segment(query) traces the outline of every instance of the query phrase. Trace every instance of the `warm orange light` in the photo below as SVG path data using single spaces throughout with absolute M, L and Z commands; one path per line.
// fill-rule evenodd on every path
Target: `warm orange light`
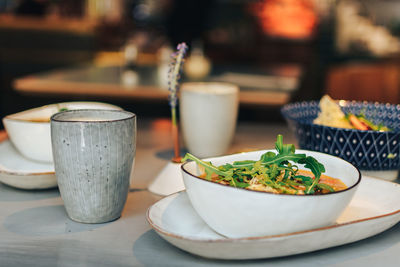
M 306 38 L 311 36 L 317 23 L 317 17 L 314 10 L 314 6 L 311 0 L 265 0 L 254 5 L 253 7 L 253 12 L 260 20 L 263 31 L 267 34 L 273 36 L 291 38 Z
M 152 122 L 151 128 L 156 131 L 159 132 L 170 132 L 172 127 L 172 124 L 170 119 L 162 118 L 158 119 L 156 119 L 156 120 Z

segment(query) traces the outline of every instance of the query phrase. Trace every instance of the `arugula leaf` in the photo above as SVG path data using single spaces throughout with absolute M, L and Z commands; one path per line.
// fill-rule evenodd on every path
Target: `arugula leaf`
M 303 181 L 302 182 L 306 185 L 311 185 L 313 183 L 313 179 L 311 177 L 307 176 L 299 175 L 294 176 L 295 179 L 299 179 Z
M 324 166 L 313 157 L 295 153 L 295 146 L 291 144 L 283 144 L 283 136 L 278 134 L 275 146 L 278 154 L 271 151 L 264 153 L 258 161 L 250 160 L 236 161 L 231 164 L 229 163 L 217 167 L 208 162 L 203 161 L 188 153 L 185 156 L 181 161 L 194 160 L 198 165 L 205 167 L 206 179 L 211 180 L 211 175 L 215 174 L 219 176 L 219 181 L 224 181 L 235 187 L 244 188 L 248 187 L 250 180 L 256 177 L 257 182 L 264 185 L 277 190 L 282 193 L 297 194 L 298 190 L 292 186 L 305 186 L 304 194 L 313 194 L 318 183 L 321 175 L 325 170 Z M 316 178 L 299 175 L 297 175 L 298 167 L 292 163 L 304 164 L 304 167 L 310 169 Z M 317 187 L 321 189 L 324 185 Z
M 186 154 L 182 160 L 180 161 L 183 162 L 184 162 L 188 160 L 189 159 L 194 161 L 198 164 L 204 167 L 206 172 L 212 172 L 218 175 L 225 176 L 223 177 L 228 177 L 231 175 L 230 173 L 219 170 L 218 168 L 212 165 L 212 164 L 201 160 L 189 153 L 186 153 Z
M 236 168 L 240 168 L 252 166 L 256 161 L 250 160 L 245 160 L 243 161 L 237 161 L 233 162 L 232 166 Z
M 278 164 L 278 165 L 283 162 L 287 161 L 291 161 L 298 162 L 306 157 L 306 155 L 304 154 L 278 154 L 273 158 L 263 161 L 262 162 L 263 165 Z
M 239 180 L 233 178 L 232 181 L 233 182 L 235 187 L 244 188 L 248 187 L 249 185 L 249 183 L 239 181 Z
M 295 152 L 295 146 L 292 144 L 283 144 L 283 136 L 279 134 L 277 137 L 277 140 L 275 144 L 275 147 L 279 154 L 290 154 Z
M 324 166 L 320 163 L 314 158 L 310 156 L 309 156 L 304 159 L 300 160 L 299 163 L 304 164 L 304 167 L 309 168 L 311 171 L 315 176 L 313 184 L 307 189 L 305 193 L 308 194 L 310 194 L 313 189 L 315 186 L 315 185 L 319 183 L 319 180 L 322 173 L 326 171 L 325 170 Z
M 332 187 L 328 185 L 323 183 L 320 183 L 316 186 L 320 188 L 320 189 L 324 189 L 330 191 L 328 192 L 333 192 L 335 191 Z

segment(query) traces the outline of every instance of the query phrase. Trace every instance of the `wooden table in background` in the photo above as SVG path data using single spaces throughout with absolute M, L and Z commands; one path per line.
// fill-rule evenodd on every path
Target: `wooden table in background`
M 121 79 L 122 68 L 119 66 L 86 66 L 67 69 L 56 70 L 44 73 L 37 74 L 19 78 L 14 81 L 13 85 L 15 89 L 22 94 L 29 95 L 68 96 L 81 96 L 109 98 L 130 99 L 165 100 L 168 98 L 168 90 L 160 84 L 156 67 L 152 66 L 140 66 L 137 70 L 139 77 L 139 82 L 134 85 L 124 85 Z M 249 89 L 241 87 L 240 96 L 240 104 L 278 106 L 286 104 L 290 99 L 291 93 L 297 88 L 290 88 L 283 90 L 280 88 L 263 90 L 263 88 L 253 89 Z M 296 86 L 296 82 L 290 82 L 289 86 Z M 253 76 L 257 79 L 263 76 Z
M 367 62 L 363 63 L 357 62 L 354 62 L 330 67 L 326 83 L 326 93 L 335 99 L 339 99 L 376 102 L 398 104 L 400 103 L 400 66 L 399 62 L 383 62 L 379 63 L 373 62 Z

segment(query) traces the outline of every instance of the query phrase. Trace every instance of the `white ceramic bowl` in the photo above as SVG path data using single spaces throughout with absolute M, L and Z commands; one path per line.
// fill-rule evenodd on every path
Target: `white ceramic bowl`
M 3 124 L 11 141 L 19 152 L 24 156 L 29 159 L 44 162 L 53 162 L 51 143 L 50 126 L 50 116 L 65 108 L 69 110 L 76 109 L 121 109 L 120 107 L 109 104 L 97 102 L 66 102 L 56 104 L 48 105 L 32 109 L 9 115 L 3 118 Z
M 334 178 L 339 178 L 349 187 L 345 190 L 321 195 L 288 195 L 254 191 L 237 188 L 212 182 L 198 177 L 199 171 L 195 162 L 188 162 L 182 165 L 183 180 L 190 200 L 194 208 L 203 220 L 216 232 L 230 238 L 256 237 L 289 233 L 317 228 L 332 225 L 350 202 L 361 180 L 361 175 L 358 169 L 348 162 L 337 157 L 322 153 L 302 150 L 296 150 L 297 153 L 304 153 L 315 158 L 324 165 L 326 170 L 325 174 Z M 241 160 L 258 160 L 265 151 L 248 152 L 207 159 L 215 165 L 220 165 Z

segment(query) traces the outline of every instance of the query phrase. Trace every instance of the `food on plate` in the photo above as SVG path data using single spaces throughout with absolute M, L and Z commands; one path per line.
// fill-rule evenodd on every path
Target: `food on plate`
M 349 113 L 345 114 L 341 109 L 337 102 L 327 95 L 326 95 L 321 98 L 319 105 L 321 110 L 318 115 L 318 117 L 312 121 L 316 124 L 333 127 L 340 128 L 345 128 L 363 130 L 386 131 L 392 130 L 381 124 L 375 124 L 362 113 L 358 114 Z
M 66 111 L 69 109 L 64 107 L 65 108 L 59 108 L 59 109 L 54 111 L 54 113 L 50 114 L 50 116 L 42 117 L 37 117 L 27 118 L 27 121 L 32 122 L 47 123 L 51 122 L 50 121 L 51 114 L 52 115 L 58 112 Z
M 321 112 L 319 112 L 318 117 L 312 121 L 316 124 L 333 127 L 340 128 L 352 128 L 352 126 L 349 122 L 345 117 L 346 117 L 344 113 L 341 109 L 339 105 L 330 97 L 328 95 L 324 95 L 321 99 L 319 104 Z
M 309 195 L 324 194 L 343 190 L 347 188 L 345 184 L 339 179 L 331 177 L 321 174 L 325 172 L 325 167 L 313 157 L 302 154 L 296 154 L 294 144 L 283 144 L 283 135 L 278 135 L 275 145 L 277 152 L 269 151 L 263 154 L 258 161 L 250 160 L 236 161 L 231 164 L 227 164 L 219 166 L 215 166 L 210 162 L 206 162 L 197 158 L 189 153 L 186 154 L 182 161 L 193 160 L 205 170 L 200 177 L 210 181 L 239 188 L 251 190 L 269 192 L 279 194 Z M 301 169 L 295 164 L 300 164 L 311 171 Z

